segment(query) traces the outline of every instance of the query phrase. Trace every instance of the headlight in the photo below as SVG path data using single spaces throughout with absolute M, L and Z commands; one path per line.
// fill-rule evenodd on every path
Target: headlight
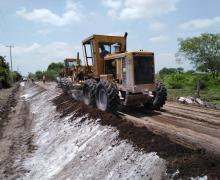
M 154 96 L 152 92 L 153 91 L 149 91 L 149 96 L 154 97 Z

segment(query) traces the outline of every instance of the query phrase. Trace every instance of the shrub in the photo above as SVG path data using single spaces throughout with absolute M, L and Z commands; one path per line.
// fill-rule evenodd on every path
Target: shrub
M 181 74 L 171 74 L 173 75 L 168 75 L 165 79 L 165 84 L 167 84 L 168 88 L 173 89 L 179 89 L 183 88 L 184 82 L 184 76 Z

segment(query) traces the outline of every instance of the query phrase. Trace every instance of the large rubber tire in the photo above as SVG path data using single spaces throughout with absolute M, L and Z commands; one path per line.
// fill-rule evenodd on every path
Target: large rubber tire
M 67 78 L 62 78 L 61 81 L 61 87 L 64 93 L 67 94 L 68 94 L 69 88 L 69 83 Z
M 96 80 L 93 79 L 89 79 L 85 81 L 83 88 L 83 102 L 87 105 L 95 106 L 96 102 L 96 90 L 97 84 Z
M 162 108 L 165 103 L 167 99 L 167 91 L 164 85 L 160 82 L 158 82 L 157 85 L 157 87 L 155 91 L 153 92 L 154 98 L 152 104 L 153 102 L 153 107 L 152 109 L 156 110 L 160 110 L 160 108 Z
M 96 99 L 96 104 L 97 108 L 103 111 L 115 113 L 118 109 L 120 104 L 120 100 L 118 90 L 116 84 L 110 81 L 105 80 L 101 80 L 98 84 L 97 86 Z
M 57 86 L 58 88 L 62 88 L 61 78 L 59 77 L 56 78 Z

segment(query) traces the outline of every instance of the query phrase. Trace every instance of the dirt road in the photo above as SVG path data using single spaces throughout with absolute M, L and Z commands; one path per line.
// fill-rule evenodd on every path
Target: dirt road
M 5 104 L 2 103 L 3 109 L 1 114 L 1 118 L 2 125 L 0 130 L 1 134 L 0 139 L 0 179 L 17 179 L 23 174 L 27 172 L 21 165 L 22 162 L 35 147 L 32 145 L 32 141 L 33 135 L 31 132 L 32 117 L 30 111 L 28 102 L 22 97 L 21 91 L 22 92 L 24 88 L 23 86 L 17 87 L 18 88 L 14 88 Z
M 8 115 L 7 120 L 2 132 L 0 155 L 0 179 L 72 179 L 160 179 L 200 177 L 220 178 L 219 143 L 219 120 L 220 112 L 212 109 L 204 109 L 197 107 L 185 106 L 180 104 L 168 102 L 162 112 L 147 112 L 142 109 L 137 110 L 129 109 L 124 110 L 117 115 L 104 113 L 70 98 L 68 95 L 62 94 L 61 90 L 57 88 L 55 83 L 38 84 L 28 84 L 21 86 L 17 94 L 12 99 L 13 107 Z
M 141 109 L 135 111 L 130 109 L 126 111 L 121 113 L 121 117 L 126 119 L 130 121 L 139 126 L 144 126 L 154 133 L 168 137 L 171 140 L 182 145 L 196 150 L 201 149 L 206 151 L 211 154 L 216 154 L 214 155 L 220 156 L 220 111 L 213 109 L 205 109 L 200 107 L 183 105 L 178 103 L 172 102 L 167 102 L 165 106 L 162 111 L 154 112 L 153 113 L 144 111 L 145 110 Z

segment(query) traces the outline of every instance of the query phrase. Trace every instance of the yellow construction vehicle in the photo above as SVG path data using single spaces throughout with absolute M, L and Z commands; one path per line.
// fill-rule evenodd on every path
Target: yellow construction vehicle
M 80 83 L 82 87 L 82 99 L 85 104 L 94 106 L 103 111 L 113 112 L 117 111 L 120 106 L 144 106 L 149 109 L 160 109 L 165 103 L 167 96 L 166 88 L 160 83 L 155 82 L 154 53 L 150 52 L 139 51 L 127 52 L 126 45 L 127 37 L 127 33 L 123 36 L 93 35 L 87 38 L 82 42 L 85 61 L 85 66 L 83 76 L 84 81 Z
M 79 53 L 77 53 L 77 58 L 68 58 L 64 59 L 64 68 L 59 72 L 60 76 L 60 77 L 57 78 L 58 87 L 61 87 L 64 91 L 66 93 L 70 90 L 74 89 L 72 88 L 75 83 L 81 80 L 84 80 L 84 76 L 83 73 L 87 67 L 82 65 L 81 66 L 81 61 L 79 57 Z

